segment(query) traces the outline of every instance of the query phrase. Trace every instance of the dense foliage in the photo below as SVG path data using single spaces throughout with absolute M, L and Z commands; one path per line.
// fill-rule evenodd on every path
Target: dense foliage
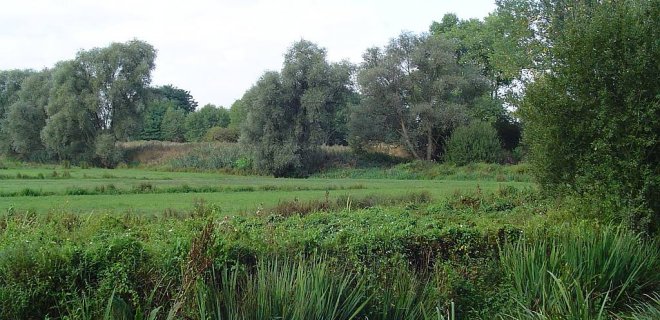
M 429 34 L 402 33 L 383 48 L 366 49 L 361 65 L 328 62 L 326 49 L 306 40 L 296 41 L 285 54 L 282 70 L 266 72 L 229 110 L 209 104 L 199 109 L 190 92 L 171 85 L 150 88 L 156 50 L 149 44 L 136 40 L 83 51 L 49 69 L 0 71 L 0 209 L 0 319 L 651 319 L 660 319 L 660 81 L 660 7 L 658 0 L 584 1 L 544 0 L 499 0 L 495 11 L 482 20 L 462 20 L 450 13 L 431 25 Z M 62 162 L 58 165 L 28 165 L 21 161 Z M 497 162 L 517 162 L 525 151 L 526 164 L 502 165 Z M 90 167 L 143 166 L 123 170 Z M 275 179 L 256 174 L 312 179 Z
M 641 230 L 656 230 L 660 214 L 660 84 L 657 79 L 660 73 L 659 56 L 660 7 L 656 1 L 605 1 L 598 4 L 577 6 L 563 21 L 562 32 L 555 37 L 552 52 L 554 62 L 551 71 L 541 76 L 527 91 L 521 114 L 525 120 L 526 140 L 530 148 L 530 160 L 539 182 L 549 191 L 561 191 L 565 187 L 582 194 L 599 198 L 599 207 L 613 217 Z
M 269 72 L 263 75 L 256 85 L 247 92 L 242 100 L 247 110 L 247 115 L 243 124 L 240 142 L 245 147 L 253 150 L 255 166 L 258 170 L 278 176 L 304 176 L 308 174 L 316 152 L 321 144 L 331 144 L 344 137 L 345 133 L 337 131 L 336 123 L 341 121 L 351 91 L 349 87 L 351 67 L 346 63 L 327 63 L 325 50 L 308 41 L 302 40 L 294 44 L 286 54 L 282 72 Z
M 495 163 L 499 162 L 502 156 L 502 147 L 496 131 L 490 124 L 482 122 L 474 122 L 464 126 L 457 128 L 452 134 L 447 143 L 445 155 L 445 160 L 460 165 L 464 165 L 481 162 L 490 163 Z
M 469 111 L 478 99 L 487 93 L 487 82 L 472 65 L 462 65 L 458 63 L 455 53 L 456 49 L 452 42 L 441 37 L 416 36 L 411 34 L 403 34 L 394 40 L 383 50 L 376 48 L 369 49 L 364 55 L 364 60 L 357 78 L 362 92 L 362 100 L 359 107 L 355 108 L 351 118 L 351 133 L 353 142 L 359 145 L 374 142 L 384 142 L 385 132 L 393 132 L 415 158 L 430 160 L 437 159 L 442 150 L 442 143 L 456 127 L 466 123 L 469 118 Z
M 409 194 L 395 202 L 385 198 L 345 199 L 332 203 L 320 201 L 315 211 L 301 211 L 300 203 L 283 203 L 251 215 L 226 216 L 219 207 L 200 203 L 190 212 L 165 211 L 162 215 L 105 214 L 81 215 L 58 210 L 44 215 L 14 210 L 0 216 L 0 317 L 5 318 L 113 318 L 108 313 L 136 319 L 153 312 L 164 318 L 168 314 L 191 319 L 206 319 L 207 315 L 258 318 L 262 315 L 321 314 L 320 318 L 331 318 L 330 314 L 359 319 L 434 319 L 453 314 L 459 318 L 486 318 L 497 316 L 523 318 L 572 314 L 588 319 L 604 313 L 623 317 L 632 313 L 631 306 L 654 309 L 649 293 L 657 292 L 660 281 L 657 273 L 659 253 L 657 244 L 623 230 L 597 226 L 588 220 L 570 227 L 555 224 L 562 210 L 542 203 L 534 192 L 504 187 L 495 193 L 466 192 L 438 201 L 421 194 Z
M 116 142 L 136 140 L 200 141 L 211 127 L 228 127 L 230 120 L 229 111 L 209 104 L 196 111 L 197 103 L 188 91 L 169 85 L 158 87 L 149 87 L 155 56 L 155 49 L 145 42 L 134 40 L 126 43 L 114 43 L 107 47 L 80 51 L 74 60 L 60 62 L 53 68 L 38 72 L 16 70 L 0 72 L 0 154 L 24 160 L 46 162 L 56 160 L 91 163 L 101 166 L 112 167 L 123 161 L 122 157 L 114 151 Z

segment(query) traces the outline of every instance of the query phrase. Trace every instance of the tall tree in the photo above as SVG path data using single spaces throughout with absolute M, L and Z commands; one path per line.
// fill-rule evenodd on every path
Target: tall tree
M 439 37 L 419 36 L 404 32 L 397 38 L 393 39 L 384 50 L 373 48 L 366 51 L 358 78 L 363 98 L 360 105 L 361 111 L 355 111 L 351 119 L 353 129 L 360 128 L 355 122 L 366 123 L 366 127 L 376 127 L 396 132 L 401 142 L 415 158 L 431 160 L 440 157 L 442 144 L 454 128 L 461 124 L 466 123 L 470 115 L 469 109 L 477 99 L 487 93 L 488 87 L 485 78 L 469 65 L 458 64 L 454 43 Z M 362 140 L 377 140 L 377 137 L 370 137 L 364 132 L 352 131 L 353 137 L 360 136 Z
M 430 28 L 432 36 L 448 38 L 455 42 L 460 64 L 471 64 L 479 69 L 491 84 L 491 97 L 496 98 L 504 98 L 518 89 L 513 83 L 528 79 L 525 76 L 527 72 L 535 67 L 533 51 L 539 48 L 539 41 L 534 38 L 535 34 L 529 27 L 530 19 L 520 8 L 511 4 L 516 1 L 508 1 L 504 3 L 500 2 L 500 7 L 482 21 L 477 19 L 460 20 L 453 14 L 446 14 L 443 18 L 441 23 L 433 22 Z
M 267 72 L 259 80 L 246 94 L 243 99 L 249 101 L 247 117 L 242 128 L 240 142 L 243 146 L 252 150 L 255 162 L 255 168 L 278 176 L 294 175 L 302 169 L 303 162 L 302 158 L 306 153 L 307 145 L 300 145 L 295 133 L 300 131 L 296 122 L 298 110 L 292 110 L 284 91 L 280 75 L 276 72 Z
M 0 71 L 0 118 L 4 117 L 9 106 L 18 100 L 18 94 L 22 86 L 24 80 L 35 73 L 33 70 L 10 70 L 8 71 Z
M 161 125 L 166 111 L 170 108 L 178 108 L 172 101 L 166 100 L 152 100 L 148 102 L 146 107 L 142 113 L 142 125 L 141 132 L 139 136 L 141 140 L 163 140 Z
M 319 145 L 329 143 L 338 132 L 334 127 L 340 110 L 345 109 L 351 91 L 350 84 L 351 67 L 348 63 L 331 64 L 326 61 L 326 50 L 308 41 L 302 40 L 294 44 L 285 55 L 284 65 L 281 74 L 274 72 L 266 73 L 257 83 L 241 100 L 247 108 L 247 117 L 244 123 L 240 142 L 247 146 L 253 146 L 257 168 L 278 176 L 294 175 L 299 176 L 307 174 L 314 155 Z
M 12 152 L 11 141 L 7 131 L 7 125 L 8 123 L 6 118 L 10 106 L 16 102 L 19 98 L 18 94 L 25 79 L 35 72 L 31 70 L 10 70 L 8 71 L 0 71 L 0 154 L 8 154 Z
M 18 94 L 18 100 L 9 107 L 6 119 L 6 127 L 7 137 L 10 141 L 12 150 L 18 155 L 24 159 L 35 160 L 46 160 L 45 148 L 41 140 L 40 133 L 43 128 L 46 124 L 46 107 L 48 102 L 51 86 L 51 70 L 45 70 L 34 74 L 25 79 Z
M 48 151 L 58 159 L 79 160 L 91 161 L 93 157 L 93 147 L 96 131 L 93 124 L 93 116 L 91 116 L 83 94 L 89 92 L 87 80 L 79 76 L 78 67 L 76 61 L 65 61 L 57 64 L 53 72 L 53 85 L 46 110 L 47 118 L 46 125 L 41 132 L 41 138 Z
M 150 44 L 136 40 L 125 43 L 113 43 L 108 47 L 79 52 L 75 60 L 60 64 L 55 72 L 53 88 L 47 112 L 49 118 L 42 134 L 46 146 L 61 157 L 77 159 L 82 155 L 80 150 L 93 154 L 96 136 L 102 133 L 109 134 L 119 140 L 126 140 L 135 136 L 139 128 L 139 113 L 144 107 L 146 91 L 151 79 L 151 72 L 154 68 L 155 50 Z
M 475 105 L 474 116 L 481 120 L 493 123 L 505 147 L 512 151 L 519 143 L 522 127 L 520 122 L 514 114 L 524 92 L 525 85 L 532 80 L 535 73 L 544 68 L 543 44 L 540 38 L 536 38 L 537 32 L 530 24 L 535 23 L 533 17 L 527 15 L 539 11 L 527 1 L 498 1 L 498 8 L 483 20 L 474 19 L 460 20 L 453 14 L 444 15 L 441 23 L 434 22 L 430 29 L 433 36 L 450 39 L 456 43 L 459 62 L 477 67 L 490 83 L 491 96 L 482 98 Z
M 87 80 L 89 87 L 84 99 L 88 101 L 88 110 L 92 114 L 95 128 L 102 131 L 109 131 L 118 139 L 127 139 L 138 130 L 138 115 L 144 106 L 144 100 L 147 88 L 151 80 L 151 72 L 154 68 L 155 50 L 152 46 L 144 42 L 134 40 L 126 43 L 114 43 L 106 48 L 99 48 L 80 52 L 76 60 L 82 77 Z

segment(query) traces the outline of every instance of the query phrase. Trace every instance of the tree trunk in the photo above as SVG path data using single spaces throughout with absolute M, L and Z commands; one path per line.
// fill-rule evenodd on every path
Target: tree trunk
M 430 127 L 427 132 L 427 149 L 426 160 L 429 161 L 433 160 L 433 158 L 436 148 L 435 140 L 433 139 L 432 130 Z
M 400 119 L 401 131 L 404 141 L 410 150 L 413 155 L 416 159 L 421 159 L 421 158 L 418 154 L 414 146 L 411 142 L 408 133 L 405 123 L 403 119 Z

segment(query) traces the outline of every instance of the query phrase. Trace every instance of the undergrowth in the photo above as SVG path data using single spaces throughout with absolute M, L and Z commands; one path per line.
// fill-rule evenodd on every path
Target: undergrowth
M 167 318 L 204 319 L 215 318 L 252 319 L 264 317 L 343 319 L 546 318 L 594 319 L 601 316 L 628 319 L 651 319 L 658 311 L 658 244 L 645 237 L 577 218 L 554 220 L 554 202 L 542 200 L 536 191 L 508 188 L 490 194 L 477 190 L 458 193 L 445 200 L 433 200 L 423 193 L 403 195 L 399 198 L 368 198 L 284 204 L 241 215 L 225 216 L 218 205 L 200 201 L 188 212 L 137 215 L 129 212 L 76 214 L 64 211 L 52 211 L 47 214 L 12 210 L 0 215 L 0 319 L 162 319 Z

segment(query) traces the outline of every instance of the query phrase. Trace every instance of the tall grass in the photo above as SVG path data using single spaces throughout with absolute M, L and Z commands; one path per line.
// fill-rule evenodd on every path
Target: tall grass
M 381 300 L 376 303 L 372 304 L 371 308 L 374 309 L 368 319 L 442 319 L 454 317 L 453 304 L 448 312 L 444 309 L 444 302 L 437 289 L 434 277 L 420 277 L 403 268 L 379 289 L 381 292 L 376 296 Z
M 531 182 L 532 178 L 529 171 L 529 167 L 525 164 L 509 165 L 478 163 L 474 163 L 463 166 L 458 166 L 446 163 L 438 163 L 423 161 L 416 161 L 385 167 L 335 168 L 329 168 L 312 176 L 323 178 L 386 179 L 411 180 L 478 180 Z
M 354 319 L 362 313 L 370 298 L 365 281 L 346 271 L 334 269 L 320 259 L 306 261 L 272 260 L 260 260 L 253 271 L 242 268 L 225 267 L 220 273 L 219 279 L 215 277 L 210 285 L 200 283 L 197 288 L 196 297 L 199 319 Z
M 651 320 L 660 319 L 660 293 L 657 292 L 653 294 L 646 296 L 646 301 L 642 301 L 638 304 L 631 307 L 631 313 L 627 315 L 621 317 L 622 319 L 633 320 Z
M 523 241 L 505 245 L 500 256 L 504 272 L 511 280 L 521 310 L 515 317 L 528 317 L 542 319 L 566 318 L 571 319 L 598 319 L 605 318 L 609 312 L 615 312 L 625 309 L 632 299 L 657 290 L 660 285 L 660 249 L 657 242 L 645 241 L 637 235 L 620 228 L 607 227 L 600 230 L 588 230 L 584 229 L 569 231 L 555 237 L 542 236 L 540 239 L 529 242 Z
M 450 302 L 447 311 L 435 291 L 435 282 L 420 278 L 412 272 L 403 269 L 398 275 L 383 282 L 359 274 L 335 264 L 328 263 L 326 258 L 288 259 L 264 257 L 252 267 L 241 265 L 226 265 L 220 270 L 207 273 L 206 279 L 199 278 L 193 290 L 193 299 L 186 305 L 173 306 L 169 312 L 163 310 L 163 306 L 155 307 L 149 312 L 135 311 L 113 292 L 107 301 L 104 311 L 100 317 L 104 320 L 116 319 L 149 320 L 161 318 L 170 319 L 182 318 L 203 320 L 220 319 L 236 320 L 251 319 L 407 319 L 436 320 L 455 319 L 454 305 Z M 72 314 L 72 318 L 84 320 L 93 319 L 92 312 L 83 308 Z
M 196 304 L 198 313 L 194 318 L 203 319 L 437 319 L 454 319 L 453 303 L 450 310 L 444 310 L 442 304 L 434 290 L 434 283 L 425 281 L 410 271 L 402 270 L 387 283 L 380 283 L 349 270 L 326 263 L 325 259 L 313 258 L 309 260 L 299 260 L 295 261 L 276 259 L 260 260 L 253 270 L 237 267 L 225 267 L 218 277 L 212 279 L 212 285 L 199 283 L 196 293 Z

